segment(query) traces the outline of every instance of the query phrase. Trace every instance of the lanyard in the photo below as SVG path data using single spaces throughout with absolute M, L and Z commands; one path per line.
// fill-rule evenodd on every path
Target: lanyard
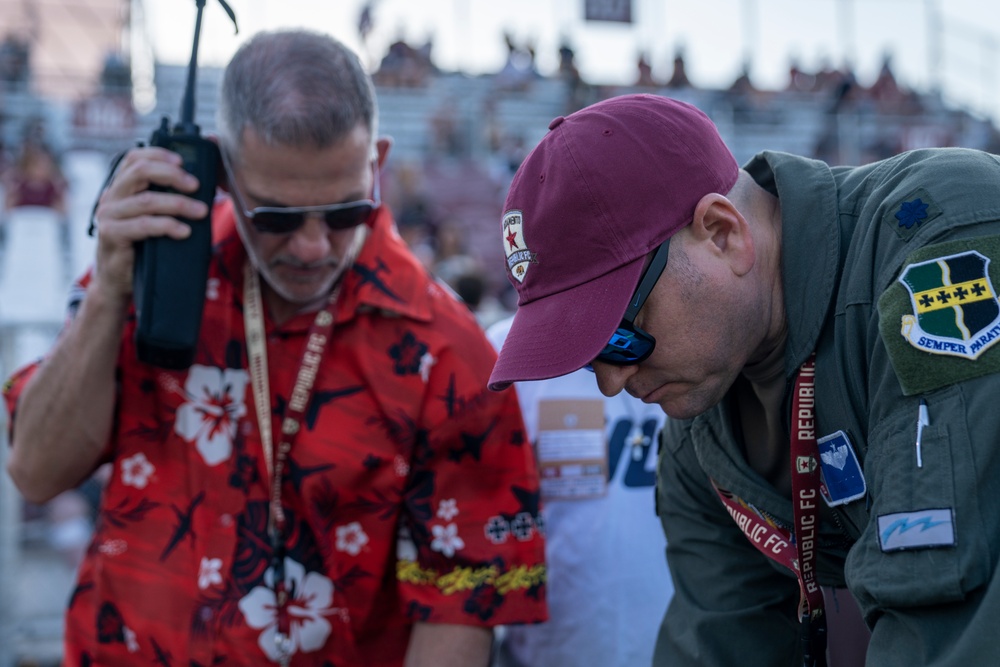
M 290 632 L 289 596 L 285 582 L 284 564 L 286 519 L 281 500 L 285 466 L 294 439 L 301 427 L 321 359 L 333 329 L 334 318 L 333 312 L 340 290 L 339 281 L 322 309 L 318 311 L 310 327 L 307 341 L 281 426 L 280 440 L 277 449 L 273 445 L 270 394 L 262 299 L 258 274 L 248 261 L 244 271 L 244 321 L 251 380 L 262 447 L 268 472 L 270 491 L 268 530 L 272 548 L 272 569 L 277 621 L 275 639 L 282 666 L 289 663 L 293 647 Z
M 825 667 L 826 623 L 823 595 L 816 578 L 816 558 L 818 527 L 818 503 L 821 480 L 818 462 L 815 429 L 815 354 L 801 366 L 794 384 L 790 443 L 794 534 L 780 528 L 730 493 L 721 489 L 712 481 L 717 493 L 734 520 L 750 541 L 761 553 L 794 572 L 798 580 L 800 591 L 799 614 L 804 667 Z

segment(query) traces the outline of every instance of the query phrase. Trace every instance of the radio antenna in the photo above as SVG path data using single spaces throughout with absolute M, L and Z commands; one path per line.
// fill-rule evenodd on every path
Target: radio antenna
M 196 19 L 191 57 L 188 65 L 187 78 L 181 109 L 180 117 L 178 125 L 188 131 L 196 126 L 194 122 L 195 118 L 195 94 L 200 36 L 203 10 L 206 4 L 206 0 L 195 0 L 197 7 Z M 236 32 L 238 35 L 238 27 L 234 11 L 224 0 L 218 0 L 232 21 Z

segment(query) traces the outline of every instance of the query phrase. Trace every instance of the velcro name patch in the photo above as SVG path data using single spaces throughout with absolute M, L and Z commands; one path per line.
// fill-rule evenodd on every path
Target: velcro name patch
M 897 513 L 878 516 L 878 535 L 881 551 L 886 552 L 942 547 L 950 547 L 956 544 L 954 528 L 953 513 L 951 509 L 927 509 L 918 511 Z

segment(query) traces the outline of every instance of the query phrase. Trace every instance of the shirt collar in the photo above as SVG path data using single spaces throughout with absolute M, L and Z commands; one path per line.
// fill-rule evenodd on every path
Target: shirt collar
M 785 354 L 786 369 L 797 369 L 815 349 L 831 308 L 841 268 L 841 242 L 837 184 L 829 166 L 820 161 L 782 153 L 767 151 L 756 156 L 743 167 L 757 183 L 777 196 L 781 203 L 782 225 L 782 270 L 783 292 L 788 330 Z

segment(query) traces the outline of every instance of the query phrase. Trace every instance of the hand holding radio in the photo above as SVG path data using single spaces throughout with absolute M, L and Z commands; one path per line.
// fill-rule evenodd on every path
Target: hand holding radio
M 135 339 L 138 358 L 143 362 L 170 369 L 185 369 L 193 363 L 199 335 L 211 252 L 210 212 L 216 190 L 216 177 L 221 160 L 217 144 L 202 136 L 195 119 L 195 84 L 202 15 L 206 0 L 196 0 L 197 10 L 193 44 L 180 120 L 172 127 L 165 116 L 150 140 L 150 146 L 171 151 L 180 156 L 182 168 L 196 180 L 196 189 L 189 195 L 205 205 L 205 214 L 195 217 L 177 216 L 189 229 L 189 234 L 181 238 L 166 236 L 150 236 L 135 244 L 133 299 L 137 316 Z M 157 197 L 157 192 L 178 193 L 186 191 L 151 179 L 149 198 Z M 236 25 L 235 15 L 224 0 L 218 0 Z M 190 179 L 181 178 L 180 183 L 192 184 Z
M 172 128 L 166 116 L 152 134 L 148 147 L 131 150 L 116 160 L 92 216 L 90 234 L 100 227 L 96 270 L 91 289 L 124 304 L 130 294 L 135 307 L 137 323 L 135 339 L 139 361 L 170 369 L 185 369 L 193 363 L 199 334 L 211 252 L 211 212 L 221 160 L 217 143 L 203 137 L 194 119 L 197 58 L 203 10 L 207 0 L 195 0 L 197 7 L 195 31 L 180 119 Z M 218 0 L 235 25 L 235 13 L 224 0 Z
M 197 178 L 184 170 L 179 154 L 160 148 L 135 148 L 124 156 L 114 177 L 101 196 L 95 215 L 100 231 L 98 238 L 96 263 L 90 290 L 102 290 L 107 297 L 126 302 L 133 294 L 134 244 L 151 237 L 160 237 L 182 240 L 190 235 L 191 228 L 177 218 L 202 219 L 209 213 L 205 203 L 188 196 L 198 189 Z M 154 185 L 161 191 L 149 190 Z

